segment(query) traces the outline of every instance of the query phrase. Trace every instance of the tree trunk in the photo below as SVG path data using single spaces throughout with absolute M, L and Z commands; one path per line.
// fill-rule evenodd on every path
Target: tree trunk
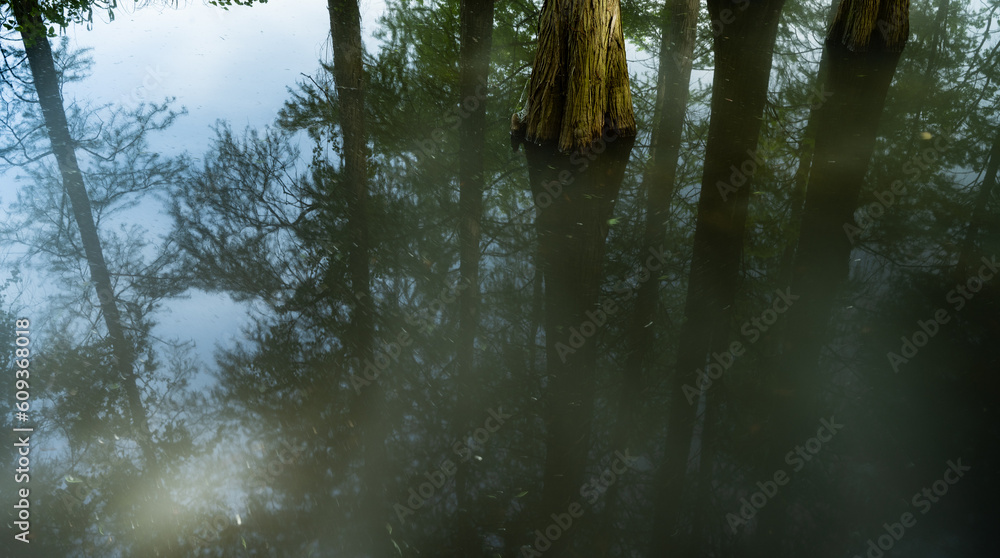
M 819 355 L 825 327 L 817 327 L 817 316 L 824 326 L 829 316 L 835 293 L 847 278 L 852 235 L 846 231 L 854 223 L 853 216 L 875 144 L 878 124 L 899 57 L 908 35 L 908 0 L 883 1 L 870 14 L 861 10 L 859 0 L 843 0 L 826 42 L 829 65 L 829 100 L 818 109 L 814 160 L 809 183 L 793 273 L 792 292 L 800 297 L 787 313 L 787 331 L 777 392 L 793 394 L 793 398 L 805 397 L 807 375 L 794 372 L 813 368 Z M 803 400 L 801 405 L 814 414 L 816 408 Z M 876 25 L 876 21 L 884 22 L 881 30 Z M 894 22 L 890 29 L 885 22 Z
M 74 216 L 80 231 L 82 243 L 107 329 L 112 342 L 113 359 L 124 384 L 137 440 L 147 466 L 151 472 L 157 471 L 157 461 L 146 414 L 133 370 L 133 349 L 125 334 L 113 289 L 83 178 L 75 153 L 75 144 L 70 133 L 60 93 L 58 78 L 51 49 L 47 39 L 37 0 L 17 0 L 12 2 L 12 10 L 18 23 L 28 33 L 22 37 L 47 130 Z
M 668 421 L 665 461 L 659 473 L 656 517 L 650 555 L 692 555 L 697 553 L 696 542 L 691 541 L 688 525 L 681 521 L 681 509 L 694 493 L 685 489 L 686 466 L 696 415 L 694 392 L 699 384 L 698 370 L 705 367 L 714 352 L 727 353 L 730 347 L 730 321 L 737 291 L 747 209 L 754 171 L 764 162 L 756 151 L 768 86 L 772 54 L 783 0 L 725 2 L 721 0 L 709 0 L 708 7 L 713 22 L 715 65 L 711 106 L 711 117 L 694 239 L 694 245 L 685 312 L 686 323 L 681 333 L 677 365 L 671 384 L 673 389 Z M 711 416 L 713 392 L 709 392 L 706 416 Z
M 861 189 L 875 145 L 878 124 L 899 57 L 908 37 L 908 0 L 884 0 L 876 4 L 853 0 L 842 0 L 826 40 L 825 53 L 829 63 L 828 84 L 829 99 L 817 110 L 815 150 L 792 275 L 791 292 L 799 297 L 786 313 L 782 354 L 769 390 L 771 415 L 766 428 L 767 464 L 760 471 L 772 471 L 781 454 L 812 433 L 822 416 L 821 377 L 815 373 L 836 294 L 847 279 L 852 235 L 849 231 Z M 784 544 L 785 512 L 796 491 L 794 484 L 782 490 L 775 501 L 761 512 L 758 556 L 779 556 L 796 552 Z
M 646 218 L 641 254 L 645 255 L 661 249 L 666 240 L 666 230 L 675 183 L 678 159 L 688 98 L 699 6 L 698 0 L 668 0 L 661 11 L 661 36 L 656 105 L 654 111 L 655 130 L 650 151 L 650 163 L 642 179 L 647 191 Z M 642 397 L 644 373 L 653 354 L 654 332 L 661 327 L 659 308 L 659 281 L 653 278 L 640 284 L 636 297 L 629 337 L 632 344 L 622 375 L 622 385 L 612 446 L 623 450 L 630 448 L 636 453 L 635 444 L 640 440 L 635 435 L 641 426 L 637 411 Z M 615 483 L 607 492 L 607 505 L 598 526 L 605 531 L 604 538 L 609 541 L 613 534 L 613 523 L 621 483 Z
M 334 56 L 333 73 L 339 103 L 343 150 L 343 163 L 340 175 L 341 184 L 348 189 L 348 226 L 351 236 L 348 265 L 351 287 L 356 301 L 351 313 L 351 332 L 347 349 L 361 364 L 372 358 L 375 338 L 374 313 L 369 264 L 370 256 L 368 227 L 367 144 L 365 116 L 365 85 L 360 15 L 357 0 L 328 0 Z M 372 556 L 379 558 L 392 556 L 395 551 L 385 524 L 390 512 L 386 491 L 388 467 L 385 443 L 387 432 L 384 391 L 379 380 L 364 387 L 355 403 L 361 428 L 365 464 L 362 475 L 361 518 Z
M 50 45 L 45 34 L 45 26 L 37 0 L 16 0 L 11 3 L 12 12 L 22 31 L 22 38 L 46 128 L 74 217 L 80 232 L 81 242 L 112 346 L 112 361 L 122 381 L 133 428 L 152 487 L 144 499 L 147 507 L 137 522 L 152 529 L 149 546 L 143 550 L 158 555 L 170 552 L 170 545 L 164 541 L 159 525 L 162 514 L 155 510 L 170 505 L 160 483 L 161 473 L 151 432 L 134 368 L 134 349 L 125 332 L 91 207 L 83 176 L 75 152 L 75 144 L 70 132 L 60 92 L 59 79 Z
M 1000 169 L 1000 128 L 999 126 L 989 154 L 982 186 L 975 200 L 972 215 L 962 245 L 957 268 L 957 280 L 964 283 L 970 275 L 973 261 L 977 260 L 976 251 L 976 239 L 980 230 L 987 222 L 986 208 L 997 184 L 997 174 Z
M 112 359 L 123 381 L 138 443 L 149 471 L 156 474 L 158 467 L 152 439 L 133 368 L 133 349 L 125 334 L 97 229 L 93 217 L 89 198 L 75 153 L 75 144 L 70 133 L 60 93 L 58 78 L 51 49 L 45 34 L 45 25 L 41 17 L 37 0 L 17 0 L 12 2 L 12 10 L 18 24 L 27 31 L 22 37 L 47 130 L 74 216 L 80 231 L 82 244 L 112 345 L 113 354 Z
M 538 44 L 523 122 L 517 114 L 512 120 L 512 136 L 525 139 L 531 189 L 539 212 L 537 223 L 544 286 L 547 378 L 546 399 L 547 452 L 543 478 L 542 510 L 536 527 L 544 532 L 552 514 L 564 514 L 578 500 L 588 454 L 594 391 L 597 332 L 617 309 L 600 305 L 599 294 L 606 235 L 635 135 L 635 129 L 618 0 L 546 0 L 541 15 Z M 545 553 L 557 557 L 565 556 L 572 537 L 559 536 Z
M 790 197 L 790 207 L 789 226 L 797 231 L 801 221 L 804 206 L 807 187 L 814 157 L 815 138 L 818 109 L 825 103 L 826 97 L 825 90 L 829 65 L 827 51 L 823 51 L 814 85 L 814 90 L 818 96 L 812 97 L 813 101 L 806 126 L 803 132 L 799 148 L 799 159 L 793 179 L 793 187 Z M 788 285 L 791 281 L 797 235 L 786 246 L 780 260 L 778 275 L 780 285 Z
M 459 295 L 460 315 L 457 356 L 458 414 L 456 435 L 460 437 L 473 430 L 477 411 L 484 408 L 478 387 L 481 383 L 475 372 L 475 341 L 477 333 L 480 296 L 479 271 L 482 198 L 486 180 L 484 164 L 486 125 L 485 89 L 489 75 L 493 25 L 494 0 L 461 0 L 459 101 L 468 112 L 459 129 L 460 276 L 464 288 Z M 458 555 L 472 557 L 481 555 L 481 544 L 476 534 L 473 511 L 475 481 L 470 461 L 458 464 L 456 487 L 459 508 Z

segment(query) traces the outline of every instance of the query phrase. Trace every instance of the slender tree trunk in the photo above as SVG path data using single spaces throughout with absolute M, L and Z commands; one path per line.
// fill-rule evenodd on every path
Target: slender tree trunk
M 688 97 L 698 10 L 698 0 L 673 0 L 664 7 L 656 115 L 657 126 L 653 141 L 650 167 L 642 179 L 648 191 L 642 255 L 661 249 L 666 241 L 666 230 L 675 183 L 679 152 Z M 642 283 L 637 290 L 636 308 L 632 321 L 630 338 L 633 344 L 623 376 L 623 398 L 619 407 L 625 414 L 619 416 L 621 427 L 616 438 L 620 445 L 630 443 L 626 434 L 634 431 L 634 417 L 630 417 L 630 411 L 636 408 L 628 402 L 637 401 L 641 391 L 642 372 L 652 354 L 654 335 L 658 314 L 659 281 L 654 279 Z
M 37 0 L 13 0 L 11 4 L 12 12 L 22 31 L 22 38 L 46 128 L 74 217 L 80 232 L 81 242 L 112 346 L 112 362 L 121 379 L 125 392 L 134 434 L 140 449 L 148 477 L 152 481 L 141 517 L 137 522 L 152 533 L 142 551 L 158 555 L 169 555 L 172 546 L 164 539 L 161 510 L 169 507 L 168 497 L 160 482 L 161 473 L 151 432 L 134 368 L 134 349 L 125 332 L 91 207 L 83 176 L 75 152 L 75 144 L 70 132 L 60 92 L 59 79 L 50 45 L 45 34 L 45 26 Z
M 543 6 L 526 113 L 523 122 L 517 114 L 512 120 L 512 135 L 525 140 L 531 190 L 540 211 L 537 222 L 544 280 L 547 377 L 546 402 L 547 450 L 539 529 L 544 531 L 553 514 L 564 514 L 578 500 L 589 449 L 595 373 L 597 332 L 615 310 L 600 305 L 599 292 L 608 226 L 634 140 L 635 129 L 618 0 L 547 0 Z M 545 555 L 565 557 L 573 537 L 566 535 L 553 540 Z
M 458 376 L 458 437 L 473 430 L 477 411 L 483 407 L 478 387 L 481 383 L 475 372 L 475 341 L 477 333 L 480 296 L 479 271 L 482 198 L 485 182 L 484 154 L 485 150 L 486 120 L 485 94 L 489 71 L 492 40 L 494 0 L 461 0 L 459 101 L 468 112 L 459 129 L 460 228 L 459 233 L 461 282 L 466 286 L 459 296 L 460 317 L 457 354 Z M 481 544 L 476 534 L 473 511 L 475 480 L 472 475 L 471 462 L 465 462 L 458 465 L 456 484 L 459 507 L 459 527 L 458 548 L 461 556 L 473 557 L 481 554 Z
M 652 141 L 649 165 L 642 179 L 647 191 L 646 218 L 641 255 L 646 255 L 663 249 L 675 182 L 684 121 L 687 106 L 699 7 L 698 0 L 667 0 L 661 12 L 661 36 L 656 105 L 654 111 L 655 130 Z M 634 455 L 637 451 L 634 445 L 642 438 L 635 436 L 641 426 L 637 411 L 642 398 L 644 373 L 653 355 L 654 333 L 659 327 L 659 280 L 651 279 L 639 285 L 629 335 L 632 344 L 622 376 L 622 386 L 612 446 L 622 450 L 631 448 Z M 609 487 L 605 510 L 597 524 L 605 531 L 604 540 L 610 540 L 614 530 L 614 519 L 621 482 Z
M 41 17 L 37 0 L 14 0 L 11 4 L 17 23 L 25 29 L 27 34 L 22 37 L 47 130 L 73 213 L 81 234 L 81 240 L 106 326 L 112 342 L 113 360 L 123 381 L 137 439 L 148 469 L 152 472 L 157 472 L 157 461 L 145 409 L 142 403 L 133 367 L 133 348 L 125 334 L 113 289 L 83 178 L 75 153 L 75 144 L 70 133 L 59 89 L 58 76 L 51 49 L 45 34 L 45 25 Z
M 713 21 L 715 64 L 709 133 L 695 232 L 694 245 L 685 313 L 686 322 L 681 334 L 677 366 L 672 382 L 673 393 L 669 413 L 665 460 L 659 473 L 656 517 L 650 555 L 697 555 L 697 541 L 691 541 L 688 523 L 681 520 L 681 510 L 692 494 L 684 491 L 686 461 L 696 417 L 696 394 L 700 385 L 698 371 L 705 368 L 713 352 L 728 353 L 731 314 L 737 290 L 747 208 L 754 172 L 763 162 L 757 151 L 761 119 L 766 98 L 773 49 L 783 0 L 730 2 L 712 0 L 707 3 Z M 713 393 L 708 392 L 710 410 Z
M 123 381 L 137 439 L 149 472 L 158 473 L 157 460 L 145 410 L 143 406 L 133 367 L 133 349 L 124 331 L 119 310 L 116 304 L 112 285 L 80 168 L 75 153 L 75 144 L 70 133 L 60 93 L 58 78 L 51 49 L 45 34 L 45 26 L 36 0 L 16 0 L 11 3 L 16 20 L 26 31 L 23 40 L 29 64 L 51 144 L 81 236 L 81 241 L 112 345 L 114 363 Z
M 529 345 L 529 372 L 531 372 L 531 378 L 535 378 L 538 350 L 538 338 L 544 318 L 544 276 L 542 272 L 542 256 L 540 244 L 536 236 L 532 257 L 535 271 L 532 283 L 532 301 L 528 341 Z M 541 211 L 536 206 L 536 220 L 540 215 Z
M 357 0 L 328 0 L 334 56 L 333 72 L 339 105 L 343 146 L 341 183 L 348 191 L 348 226 L 351 236 L 348 263 L 351 286 L 355 299 L 351 314 L 351 332 L 348 349 L 361 364 L 372 358 L 375 338 L 374 313 L 369 264 L 370 256 L 368 211 L 367 144 L 365 110 L 365 83 L 360 15 Z M 363 388 L 356 402 L 364 450 L 363 488 L 361 510 L 362 521 L 370 547 L 370 555 L 376 558 L 390 557 L 395 553 L 386 525 L 390 512 L 386 491 L 389 472 L 385 447 L 387 432 L 384 391 L 380 382 L 376 381 Z
M 789 224 L 794 230 L 798 230 L 804 208 L 806 192 L 815 151 L 815 136 L 818 110 L 826 100 L 825 90 L 829 63 L 827 51 L 823 51 L 814 85 L 816 96 L 812 97 L 813 103 L 810 110 L 809 118 L 803 133 L 799 148 L 799 160 L 793 179 L 793 185 L 790 197 L 790 213 Z M 790 241 L 783 252 L 780 261 L 778 275 L 780 284 L 785 285 L 790 284 L 792 275 L 796 242 Z
M 972 267 L 972 262 L 977 261 L 976 248 L 976 239 L 980 230 L 987 222 L 986 208 L 997 184 L 997 175 L 1000 168 L 1000 127 L 998 127 L 988 158 L 983 183 L 974 203 L 973 211 L 960 252 L 958 264 L 956 268 L 958 279 L 963 282 L 969 277 Z

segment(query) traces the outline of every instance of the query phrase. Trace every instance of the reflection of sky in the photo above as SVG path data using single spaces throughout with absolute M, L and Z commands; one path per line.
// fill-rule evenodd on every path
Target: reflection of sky
M 74 98 L 96 105 L 114 103 L 133 107 L 143 101 L 161 102 L 165 97 L 176 97 L 175 108 L 185 107 L 189 113 L 164 132 L 151 136 L 151 147 L 167 155 L 187 154 L 200 159 L 214 137 L 210 127 L 218 120 L 228 120 L 237 132 L 248 126 L 259 128 L 271 124 L 288 96 L 288 88 L 318 71 L 320 58 L 330 59 L 329 18 L 326 1 L 274 0 L 249 8 L 236 6 L 227 11 L 194 1 L 179 9 L 159 8 L 134 9 L 127 5 L 117 11 L 115 20 L 108 23 L 106 14 L 96 13 L 92 30 L 78 25 L 65 31 L 73 48 L 88 47 L 95 63 L 90 78 L 66 87 L 67 102 Z M 155 317 L 160 323 L 156 336 L 196 341 L 198 356 L 210 362 L 214 345 L 232 339 L 247 320 L 248 307 L 233 303 L 224 295 L 194 292 L 191 297 L 171 302 Z M 158 202 L 149 202 L 131 210 L 122 220 L 142 225 L 154 234 L 164 234 L 171 224 Z M 18 305 L 28 308 L 44 308 L 42 302 L 54 289 L 26 271 L 24 278 L 35 285 L 27 285 Z M 383 9 L 383 0 L 361 0 L 364 32 L 370 33 Z M 3 176 L 0 197 L 5 207 L 15 199 L 13 172 Z M 10 263 L 24 250 L 4 248 Z M 371 53 L 377 45 L 368 37 L 365 44 Z
M 106 14 L 96 13 L 93 27 L 75 26 L 66 31 L 73 48 L 88 47 L 95 63 L 89 79 L 66 86 L 67 102 L 76 99 L 93 105 L 122 104 L 131 108 L 143 101 L 159 102 L 168 97 L 176 97 L 174 109 L 184 108 L 189 112 L 164 132 L 150 136 L 151 147 L 167 156 L 186 153 L 198 160 L 206 151 L 213 136 L 211 126 L 219 120 L 228 120 L 237 133 L 249 126 L 259 128 L 271 124 L 288 96 L 288 89 L 319 70 L 319 59 L 331 59 L 327 3 L 320 0 L 273 0 L 250 8 L 235 6 L 227 11 L 195 1 L 179 9 L 153 7 L 136 10 L 127 6 L 118 10 L 114 22 L 108 22 Z M 214 345 L 239 335 L 239 328 L 248 322 L 248 306 L 231 302 L 226 295 L 194 292 L 188 298 L 172 301 L 154 318 L 161 323 L 155 333 L 160 337 L 196 341 L 198 356 L 210 362 Z M 159 201 L 150 200 L 123 215 L 120 220 L 141 225 L 153 234 L 167 233 L 171 224 Z M 371 35 L 384 8 L 384 0 L 360 0 L 367 52 L 375 53 L 378 45 Z M 28 308 L 43 308 L 41 302 L 56 288 L 25 273 L 31 282 L 22 301 Z M 637 53 L 633 44 L 628 45 L 631 72 L 641 72 L 656 64 L 647 53 Z M 10 173 L 0 188 L 0 197 L 6 205 L 15 198 Z M 16 262 L 18 249 L 7 256 Z

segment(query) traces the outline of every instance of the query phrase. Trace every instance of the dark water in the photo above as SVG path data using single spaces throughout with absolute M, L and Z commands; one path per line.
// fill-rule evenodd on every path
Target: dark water
M 324 20 L 313 43 L 328 43 L 308 75 L 290 76 L 280 112 L 263 115 L 268 127 L 220 120 L 195 107 L 152 103 L 159 83 L 118 102 L 46 95 L 42 62 L 14 29 L 2 31 L 0 162 L 4 180 L 0 310 L 7 375 L 3 381 L 3 556 L 440 556 L 444 557 L 903 556 L 996 556 L 997 382 L 1000 297 L 1000 128 L 995 4 L 940 0 L 882 4 L 868 50 L 823 45 L 834 12 L 828 2 L 725 1 L 701 6 L 690 57 L 659 38 L 672 29 L 660 2 L 621 2 L 635 132 L 608 121 L 582 145 L 559 152 L 511 133 L 511 116 L 533 98 L 529 87 L 542 2 L 495 3 L 491 38 L 464 34 L 492 47 L 461 58 L 461 17 L 493 3 L 409 0 L 389 4 L 378 20 L 364 10 L 363 104 L 334 75 L 338 49 Z M 85 87 L 103 60 L 52 37 L 53 85 Z M 54 109 L 65 115 L 69 144 L 60 142 Z M 485 87 L 471 72 L 490 57 Z M 262 25 L 259 36 L 280 44 L 283 36 Z M 901 51 L 885 47 L 908 25 Z M 152 33 L 136 50 L 161 48 Z M 246 80 L 222 66 L 220 81 Z M 219 18 L 220 29 L 250 21 Z M 693 5 L 670 0 L 667 13 Z

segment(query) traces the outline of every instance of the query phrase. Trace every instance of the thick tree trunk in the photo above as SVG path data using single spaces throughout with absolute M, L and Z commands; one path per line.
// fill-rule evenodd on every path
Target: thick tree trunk
M 815 150 L 792 275 L 791 292 L 800 297 L 786 313 L 782 355 L 769 388 L 771 416 L 766 427 L 767 466 L 762 466 L 761 471 L 771 471 L 784 452 L 813 433 L 822 415 L 821 378 L 815 372 L 835 297 L 847 278 L 852 236 L 849 230 L 876 140 L 878 124 L 899 57 L 908 37 L 908 0 L 884 0 L 876 4 L 855 0 L 842 0 L 827 38 L 825 52 L 830 69 L 826 80 L 829 99 L 817 110 Z M 795 485 L 788 486 L 761 514 L 761 529 L 756 556 L 778 556 L 797 552 L 786 544 L 784 512 L 795 496 Z
M 542 10 L 537 51 L 530 83 L 528 105 L 523 121 L 516 114 L 512 121 L 512 135 L 525 139 L 531 189 L 540 212 L 537 221 L 544 287 L 547 375 L 546 398 L 547 452 L 543 478 L 542 513 L 538 514 L 538 529 L 544 531 L 553 514 L 564 514 L 578 500 L 588 454 L 594 393 L 597 332 L 615 310 L 602 306 L 599 297 L 606 235 L 635 135 L 635 129 L 618 0 L 547 0 Z M 566 556 L 572 536 L 559 536 L 545 552 L 554 557 Z
M 489 73 L 493 26 L 494 0 L 463 0 L 461 5 L 459 101 L 468 112 L 459 129 L 460 280 L 465 287 L 459 295 L 460 315 L 457 356 L 458 411 L 456 435 L 460 437 L 473 430 L 477 411 L 484 408 L 478 387 L 481 383 L 475 372 L 475 340 L 477 335 L 480 296 L 479 271 L 482 198 L 486 180 L 484 162 L 486 123 L 485 91 Z M 477 536 L 472 512 L 475 481 L 472 475 L 471 461 L 458 464 L 456 487 L 459 506 L 458 551 L 460 556 L 475 557 L 481 554 L 481 544 Z
M 539 240 L 543 256 L 547 378 L 546 401 L 547 451 L 544 475 L 543 521 L 553 513 L 565 513 L 570 504 L 578 500 L 589 449 L 597 352 L 597 332 L 618 309 L 599 300 L 599 288 L 603 279 L 602 263 L 608 226 L 633 142 L 632 138 L 618 137 L 584 172 L 577 174 L 573 184 L 565 187 L 563 196 L 544 209 L 538 222 Z M 553 154 L 550 146 L 527 145 L 530 178 L 536 198 L 546 192 L 540 184 L 557 181 L 560 172 L 572 172 L 568 154 Z M 569 536 L 553 542 L 552 554 L 559 557 L 568 546 Z
M 365 120 L 365 85 L 360 15 L 357 0 L 328 0 L 334 56 L 333 72 L 339 105 L 343 146 L 341 183 L 348 191 L 348 227 L 352 236 L 348 259 L 348 270 L 355 301 L 351 314 L 351 332 L 347 349 L 361 363 L 372 358 L 375 338 L 374 313 L 369 264 L 370 257 L 368 211 L 367 158 L 367 142 Z M 387 430 L 384 393 L 380 382 L 375 381 L 363 388 L 356 403 L 364 450 L 363 488 L 361 514 L 371 557 L 382 558 L 392 556 L 395 551 L 385 524 L 390 512 L 386 491 L 388 467 L 385 445 Z
M 766 98 L 773 49 L 783 0 L 729 2 L 715 0 L 707 2 L 713 22 L 715 65 L 711 106 L 711 118 L 695 232 L 694 245 L 685 313 L 686 322 L 681 334 L 677 366 L 671 383 L 673 390 L 669 413 L 665 460 L 659 473 L 656 517 L 650 555 L 695 555 L 697 542 L 691 540 L 688 522 L 681 520 L 681 509 L 694 493 L 685 491 L 685 471 L 696 415 L 696 399 L 691 393 L 699 385 L 698 370 L 706 367 L 713 352 L 728 353 L 730 346 L 730 321 L 737 290 L 747 208 L 754 172 L 763 162 L 757 151 L 761 119 Z M 709 392 L 706 416 L 711 416 L 711 398 L 717 392 Z
M 793 394 L 795 400 L 807 393 L 803 389 L 812 381 L 803 371 L 813 369 L 818 357 L 835 293 L 847 278 L 851 241 L 847 225 L 854 225 L 853 216 L 875 144 L 878 124 L 899 57 L 908 33 L 908 0 L 880 1 L 877 13 L 865 13 L 858 7 L 859 1 L 843 0 L 826 42 L 829 65 L 828 87 L 830 98 L 818 109 L 814 161 L 807 192 L 793 274 L 792 292 L 801 297 L 787 312 L 788 325 L 777 392 Z M 879 29 L 875 21 L 894 22 L 892 27 Z M 801 400 L 803 407 L 816 411 L 811 403 Z M 867 25 L 867 34 L 859 29 Z M 817 328 L 817 318 L 824 326 Z

